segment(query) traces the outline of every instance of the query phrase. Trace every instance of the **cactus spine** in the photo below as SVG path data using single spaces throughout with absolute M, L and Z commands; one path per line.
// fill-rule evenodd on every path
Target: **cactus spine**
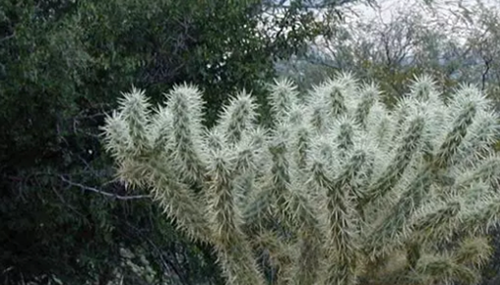
M 350 74 L 342 74 L 316 87 L 300 99 L 293 83 L 287 80 L 278 81 L 270 88 L 271 128 L 257 125 L 256 103 L 250 94 L 242 92 L 229 101 L 214 128 L 206 129 L 202 125 L 203 103 L 198 88 L 188 85 L 177 85 L 166 97 L 165 104 L 153 112 L 143 92 L 135 89 L 125 95 L 118 110 L 108 117 L 104 130 L 106 149 L 114 156 L 120 178 L 132 185 L 150 189 L 169 217 L 176 220 L 180 229 L 193 239 L 213 244 L 229 284 L 240 285 L 271 284 L 330 285 L 372 284 L 428 284 L 457 281 L 475 285 L 479 279 L 479 268 L 490 255 L 490 247 L 484 233 L 500 219 L 500 196 L 496 191 L 500 174 L 500 159 L 492 150 L 492 144 L 499 138 L 500 126 L 488 100 L 475 87 L 462 85 L 451 98 L 444 102 L 430 77 L 416 78 L 407 94 L 392 111 L 380 104 L 377 86 L 373 84 L 359 84 Z M 267 276 L 259 261 L 263 258 L 275 274 Z

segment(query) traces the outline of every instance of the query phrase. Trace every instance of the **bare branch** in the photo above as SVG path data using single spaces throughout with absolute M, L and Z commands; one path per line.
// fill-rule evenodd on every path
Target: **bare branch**
M 14 31 L 13 33 L 0 39 L 0 43 L 5 42 L 3 41 L 7 41 L 14 38 L 15 36 L 16 38 L 16 35 Z
M 121 200 L 130 200 L 139 199 L 152 198 L 151 195 L 140 195 L 124 196 L 104 191 L 98 189 L 93 187 L 86 186 L 82 184 L 74 182 L 65 178 L 64 176 L 60 175 L 58 176 L 61 180 L 69 185 L 73 186 L 78 187 L 83 190 L 98 193 L 102 195 L 110 197 Z

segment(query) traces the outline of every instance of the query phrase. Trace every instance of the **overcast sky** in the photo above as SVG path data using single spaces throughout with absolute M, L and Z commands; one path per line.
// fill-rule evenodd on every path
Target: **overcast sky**
M 468 23 L 463 19 L 464 11 L 471 11 L 471 15 L 475 15 L 473 11 L 478 9 L 478 1 L 482 3 L 489 10 L 500 14 L 500 0 L 432 0 L 432 8 L 426 5 L 424 0 L 377 0 L 378 8 L 372 8 L 361 4 L 355 5 L 351 8 L 355 13 L 347 13 L 347 27 L 355 27 L 355 25 L 349 25 L 352 21 L 370 24 L 389 23 L 402 13 L 411 13 L 416 12 L 420 14 L 422 18 L 421 23 L 427 26 L 433 26 L 441 31 L 446 32 L 450 36 L 458 39 L 465 38 L 466 33 L 475 33 L 471 31 L 477 29 L 477 25 Z
M 400 9 L 406 10 L 411 9 L 423 9 L 425 6 L 425 0 L 378 0 L 377 4 L 381 7 L 379 12 L 373 9 L 360 4 L 355 6 L 356 11 L 358 12 L 368 21 L 378 16 L 380 11 L 383 17 L 388 21 L 395 15 L 397 15 Z M 477 4 L 477 0 L 432 0 L 432 5 L 441 13 L 446 13 L 446 11 L 458 11 L 461 6 L 472 10 Z M 480 0 L 484 5 L 493 9 L 500 9 L 500 0 Z M 452 12 L 448 12 L 448 16 L 452 16 Z M 431 18 L 432 15 L 428 14 Z

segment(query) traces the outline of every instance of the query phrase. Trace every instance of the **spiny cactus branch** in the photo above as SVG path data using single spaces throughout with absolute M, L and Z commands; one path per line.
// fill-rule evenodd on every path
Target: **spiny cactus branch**
M 152 109 L 143 91 L 135 89 L 124 95 L 117 110 L 107 118 L 103 131 L 105 148 L 115 160 L 119 178 L 134 187 L 148 189 L 170 218 L 175 220 L 180 230 L 193 239 L 212 244 L 229 285 L 279 284 L 316 285 L 381 284 L 423 285 L 458 281 L 470 285 L 478 283 L 480 268 L 492 253 L 485 235 L 488 229 L 497 225 L 500 218 L 500 195 L 497 190 L 500 180 L 500 159 L 491 146 L 500 138 L 500 123 L 490 103 L 476 87 L 463 85 L 447 100 L 443 99 L 430 76 L 416 77 L 409 91 L 392 110 L 381 103 L 376 83 L 361 84 L 350 74 L 339 74 L 304 94 L 299 94 L 295 85 L 289 80 L 277 80 L 269 89 L 270 121 L 263 125 L 257 123 L 257 103 L 252 94 L 242 91 L 230 99 L 213 128 L 205 128 L 202 120 L 204 108 L 201 92 L 193 85 L 177 85 L 167 94 L 165 104 Z M 273 272 L 272 280 L 266 280 L 266 272 Z

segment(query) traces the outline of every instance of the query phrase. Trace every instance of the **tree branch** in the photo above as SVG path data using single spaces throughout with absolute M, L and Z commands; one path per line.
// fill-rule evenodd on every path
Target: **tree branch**
M 64 176 L 60 175 L 59 174 L 59 178 L 64 182 L 71 186 L 79 187 L 80 189 L 93 192 L 98 193 L 102 195 L 110 197 L 121 200 L 129 200 L 138 199 L 151 198 L 151 195 L 140 195 L 124 196 L 104 191 L 98 189 L 93 187 L 86 186 L 82 184 L 74 182 L 65 178 Z
M 482 74 L 481 79 L 481 90 L 484 91 L 486 83 L 488 73 L 490 69 L 490 64 L 492 60 L 490 59 L 484 59 L 484 63 L 486 68 Z
M 5 41 L 9 40 L 15 37 L 16 35 L 14 31 L 13 33 L 9 35 L 2 38 L 0 38 L 0 43 L 4 42 Z

